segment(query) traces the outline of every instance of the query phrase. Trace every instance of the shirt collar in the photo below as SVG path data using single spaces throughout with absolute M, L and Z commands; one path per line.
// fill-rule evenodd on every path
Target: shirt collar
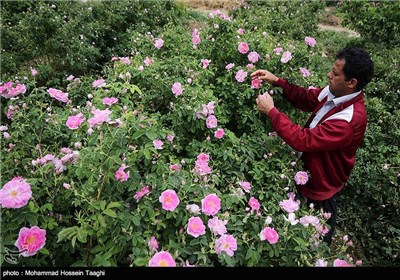
M 336 107 L 337 106 L 343 103 L 348 101 L 357 96 L 362 92 L 360 91 L 356 92 L 351 94 L 339 97 L 335 97 L 329 90 L 327 101 L 333 101 Z

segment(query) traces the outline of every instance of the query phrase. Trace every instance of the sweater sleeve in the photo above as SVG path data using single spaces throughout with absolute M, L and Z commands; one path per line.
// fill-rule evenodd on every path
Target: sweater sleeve
M 348 146 L 351 142 L 353 137 L 354 131 L 353 127 L 346 121 L 342 120 L 327 120 L 312 129 L 308 128 L 303 128 L 299 125 L 294 124 L 285 114 L 280 112 L 275 107 L 270 110 L 268 115 L 271 120 L 271 124 L 277 133 L 289 146 L 298 151 L 303 152 L 312 152 L 334 150 Z
M 297 85 L 291 84 L 285 79 L 279 78 L 272 86 L 277 86 L 283 88 L 284 97 L 289 101 L 297 108 L 303 111 L 307 112 L 311 112 L 315 109 L 319 102 L 318 97 L 319 94 L 322 90 L 322 88 L 316 88 L 308 89 L 301 87 Z

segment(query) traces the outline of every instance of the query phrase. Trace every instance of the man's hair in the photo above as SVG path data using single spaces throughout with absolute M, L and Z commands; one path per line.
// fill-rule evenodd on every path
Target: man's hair
M 345 64 L 343 68 L 343 72 L 346 80 L 351 80 L 349 79 L 356 78 L 357 82 L 356 90 L 359 91 L 363 89 L 372 79 L 374 71 L 374 66 L 369 54 L 364 50 L 360 48 L 356 47 L 347 47 L 342 50 L 336 55 L 336 59 L 345 59 Z

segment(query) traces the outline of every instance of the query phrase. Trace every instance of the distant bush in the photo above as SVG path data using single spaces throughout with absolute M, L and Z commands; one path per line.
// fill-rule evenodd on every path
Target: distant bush
M 243 19 L 247 20 L 247 6 L 253 14 L 252 20 L 247 23 L 252 25 L 247 28 L 255 29 L 259 29 L 274 35 L 279 35 L 280 38 L 290 38 L 298 40 L 304 39 L 311 30 L 316 30 L 319 19 L 319 15 L 323 10 L 326 5 L 325 1 L 309 1 L 305 0 L 297 1 L 285 1 L 284 5 L 282 1 L 276 0 L 269 1 L 257 0 L 244 1 L 244 8 L 233 11 L 233 14 L 237 20 Z
M 400 36 L 398 35 L 400 32 L 400 1 L 343 1 L 338 4 L 340 16 L 343 19 L 341 23 L 346 26 L 357 31 L 364 37 L 375 42 L 379 42 L 390 43 L 385 47 L 390 48 L 400 45 Z
M 343 227 L 357 237 L 362 244 L 363 252 L 374 266 L 388 266 L 399 265 L 400 247 L 399 243 L 400 233 L 396 217 L 400 216 L 399 178 L 400 152 L 397 140 L 400 136 L 399 120 L 400 116 L 400 110 L 390 114 L 384 103 L 379 98 L 370 98 L 367 103 L 367 109 L 370 117 L 363 146 L 359 149 L 355 168 L 346 187 L 342 193 L 342 203 L 340 203 L 340 215 L 343 219 Z
M 3 40 L 1 40 L 2 63 L 1 79 L 11 78 L 17 74 L 29 75 L 31 67 L 38 69 L 40 74 L 36 78 L 39 84 L 50 84 L 59 83 L 70 74 L 77 76 L 99 72 L 104 64 L 114 56 L 126 55 L 128 51 L 126 47 L 131 41 L 129 30 L 135 30 L 142 33 L 158 30 L 168 23 L 176 22 L 184 11 L 171 1 L 152 1 L 131 0 L 127 1 L 6 1 L 2 3 L 1 31 Z

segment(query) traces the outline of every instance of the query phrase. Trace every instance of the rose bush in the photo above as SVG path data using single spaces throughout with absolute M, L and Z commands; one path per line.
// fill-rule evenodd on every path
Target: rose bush
M 351 242 L 338 236 L 339 245 L 332 249 L 320 241 L 327 229 L 325 222 L 329 214 L 306 208 L 304 199 L 295 196 L 295 181 L 303 184 L 308 178 L 294 152 L 272 131 L 268 121 L 257 113 L 254 100 L 256 96 L 266 90 L 274 94 L 275 101 L 296 121 L 305 121 L 284 102 L 278 91 L 268 86 L 251 83 L 249 74 L 256 69 L 265 68 L 306 86 L 323 83 L 326 74 L 316 67 L 329 62 L 318 42 L 308 45 L 305 38 L 314 36 L 308 32 L 300 39 L 277 36 L 250 19 L 238 16 L 238 20 L 217 10 L 208 14 L 208 26 L 190 29 L 185 26 L 167 25 L 161 34 L 130 32 L 134 40 L 126 57 L 114 56 L 100 76 L 68 77 L 68 85 L 64 88 L 57 85 L 38 87 L 33 76 L 12 83 L 22 83 L 27 91 L 9 99 L 9 88 L 5 89 L 2 109 L 7 118 L 2 124 L 8 135 L 1 143 L 4 182 L 20 175 L 30 187 L 33 197 L 26 197 L 18 209 L 9 209 L 3 202 L 16 194 L 6 191 L 6 183 L 2 185 L 2 255 L 13 249 L 19 251 L 18 265 L 35 266 L 274 266 L 322 266 L 353 265 L 354 261 L 347 253 Z M 27 225 L 39 231 L 41 236 L 22 242 L 17 232 L 27 232 Z M 34 244 L 35 256 L 23 254 L 21 244 Z M 250 10 L 248 6 L 240 8 L 243 13 Z

